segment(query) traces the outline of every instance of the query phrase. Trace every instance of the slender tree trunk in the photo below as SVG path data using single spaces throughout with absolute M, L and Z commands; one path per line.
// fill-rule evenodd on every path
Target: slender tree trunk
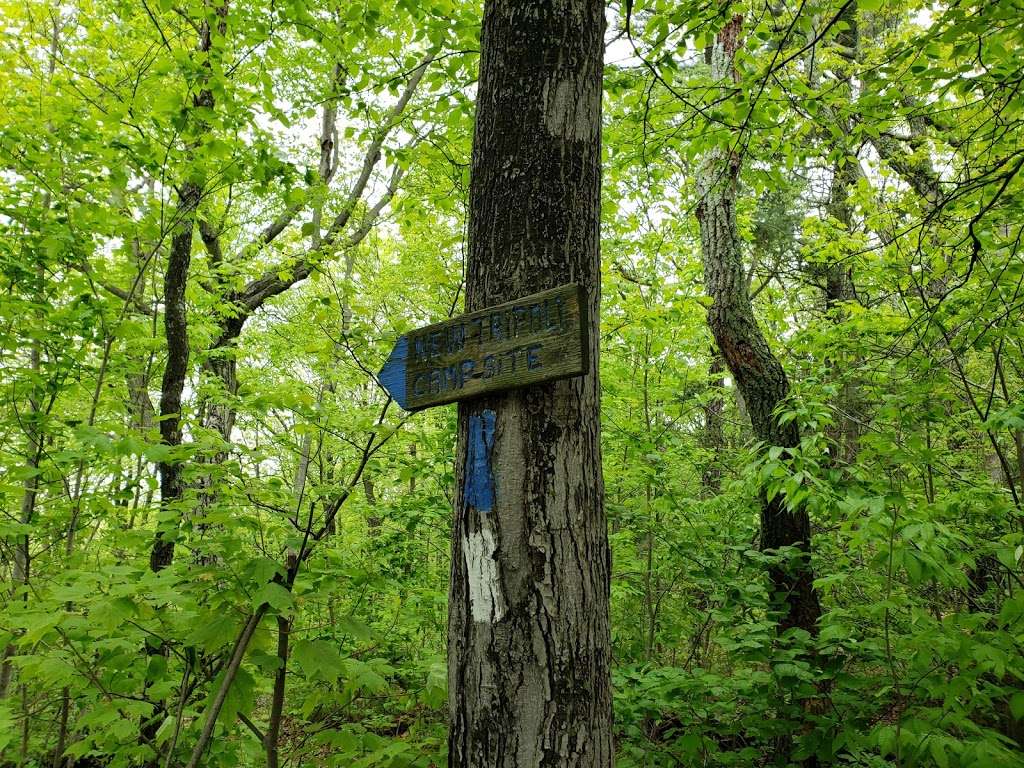
M 713 299 L 707 318 L 717 345 L 741 393 L 756 437 L 768 445 L 795 449 L 800 437 L 796 422 L 781 423 L 773 413 L 788 394 L 788 381 L 782 366 L 771 351 L 752 311 L 737 230 L 735 204 L 740 158 L 717 149 L 705 157 L 699 173 L 697 217 L 700 227 L 706 293 Z M 804 560 L 788 567 L 772 566 L 769 572 L 782 609 L 781 630 L 797 626 L 816 636 L 820 607 L 809 564 Z M 808 553 L 810 546 L 810 523 L 805 509 L 789 509 L 779 496 L 762 499 L 761 542 L 766 551 L 793 546 Z M 714 79 L 724 81 L 734 79 L 733 59 L 740 42 L 742 17 L 736 16 L 725 26 L 707 55 Z
M 276 617 L 277 627 L 277 656 L 279 664 L 275 673 L 268 726 L 263 740 L 268 768 L 279 768 L 279 742 L 286 695 L 287 669 L 290 647 L 290 637 L 292 622 L 287 616 L 279 615 Z M 293 492 L 295 507 L 293 522 L 297 526 L 305 497 L 311 457 L 313 437 L 312 432 L 307 431 L 304 435 L 300 447 L 300 453 L 293 484 Z M 298 553 L 293 549 L 288 549 L 286 565 L 289 574 L 297 573 L 297 563 Z M 317 396 L 317 405 L 322 402 L 325 389 L 322 385 Z M 286 582 L 286 586 L 290 589 L 292 583 Z
M 24 526 L 30 525 L 33 521 L 39 489 L 38 469 L 42 451 L 39 398 L 34 382 L 28 401 L 28 410 L 24 417 L 26 442 L 25 475 L 22 485 L 22 492 L 18 522 Z M 14 546 L 11 586 L 15 595 L 28 584 L 31 559 L 29 533 L 19 533 Z M 16 646 L 12 642 L 5 647 L 3 661 L 0 667 L 0 700 L 7 698 L 13 678 L 13 666 L 12 659 L 16 653 Z M 40 377 L 41 363 L 40 345 L 37 341 L 32 344 L 30 352 L 30 367 L 36 377 Z M 39 280 L 43 279 L 43 266 L 41 261 L 38 266 Z M 27 600 L 27 594 L 22 594 L 19 599 Z
M 275 673 L 270 714 L 266 733 L 264 737 L 264 745 L 266 754 L 267 768 L 279 768 L 279 743 L 285 698 L 290 639 L 291 623 L 286 617 L 279 615 L 275 618 L 277 622 L 277 654 L 279 666 Z
M 182 444 L 181 409 L 183 391 L 188 369 L 189 351 L 185 297 L 192 246 L 194 220 L 202 189 L 192 182 L 185 182 L 182 186 L 181 196 L 177 213 L 178 221 L 172 241 L 164 282 L 164 329 L 167 352 L 167 359 L 162 379 L 160 403 L 160 425 L 161 443 L 173 450 Z M 155 573 L 173 562 L 174 544 L 179 514 L 175 508 L 183 496 L 184 487 L 181 476 L 181 463 L 177 457 L 171 456 L 161 461 L 158 466 L 161 496 L 161 518 L 150 555 L 150 567 Z
M 376 536 L 380 533 L 380 528 L 382 523 L 382 519 L 376 510 L 377 504 L 376 490 L 373 481 L 368 475 L 364 474 L 362 481 L 363 488 L 366 501 L 372 511 L 367 517 L 367 527 L 368 533 L 371 537 Z
M 161 443 L 173 450 L 182 444 L 181 399 L 188 368 L 189 350 L 185 296 L 192 245 L 194 219 L 201 193 L 199 186 L 187 181 L 182 188 L 178 211 L 179 220 L 172 241 L 164 282 L 164 325 L 167 355 L 162 381 L 160 403 L 160 425 Z M 151 571 L 158 572 L 172 564 L 180 516 L 179 505 L 184 494 L 181 460 L 172 455 L 159 462 L 158 469 L 161 496 L 157 530 L 151 549 L 149 563 Z M 140 741 L 155 750 L 145 764 L 147 768 L 156 768 L 160 763 L 154 742 L 161 719 L 158 715 L 163 711 L 163 702 L 157 702 L 155 714 L 140 728 Z M 152 656 L 166 653 L 165 649 L 146 642 L 146 653 Z
M 409 494 L 411 495 L 415 493 L 416 487 L 415 467 L 414 472 L 410 473 L 409 484 Z M 415 443 L 409 445 L 409 455 L 414 463 L 417 456 L 417 447 Z M 1024 467 L 1022 467 L 1022 473 L 1024 473 Z
M 203 194 L 202 184 L 190 178 L 180 183 L 176 219 L 164 281 L 164 329 L 167 351 L 167 359 L 162 379 L 160 403 L 160 424 L 161 442 L 173 450 L 182 444 L 181 407 L 183 390 L 188 371 L 189 349 L 186 301 L 185 297 L 198 208 Z M 158 464 L 162 513 L 150 557 L 150 570 L 159 571 L 171 564 L 174 554 L 174 542 L 180 516 L 175 508 L 184 496 L 181 461 L 176 457 L 170 456 Z M 212 70 L 210 59 L 213 52 L 214 35 L 224 36 L 228 7 L 225 1 L 215 9 L 219 24 L 215 30 L 207 18 L 200 22 L 198 51 L 201 57 L 200 74 L 202 86 L 193 99 L 194 107 L 210 110 L 214 107 L 214 95 L 207 82 Z M 202 118 L 197 118 L 198 132 L 203 133 L 206 127 Z
M 852 231 L 853 221 L 853 210 L 849 200 L 850 189 L 854 188 L 860 176 L 860 170 L 857 158 L 851 155 L 845 155 L 834 164 L 830 195 L 826 208 L 827 213 L 842 225 L 848 231 Z M 826 265 L 825 274 L 825 303 L 827 312 L 836 312 L 840 304 L 853 298 L 853 284 L 850 268 L 842 263 L 831 263 Z
M 604 9 L 601 0 L 564 0 L 556 4 L 530 0 L 486 0 L 484 14 L 470 197 L 467 309 L 472 310 L 572 281 L 582 284 L 590 300 L 583 319 L 591 326 L 589 370 L 585 376 L 465 402 L 460 405 L 449 627 L 450 766 L 454 768 L 610 766 L 613 760 L 610 698 L 609 557 L 601 475 L 598 366 L 600 135 Z M 478 458 L 470 478 L 465 470 L 471 441 Z M 467 483 L 494 493 L 468 493 Z
M 198 768 L 203 755 L 212 738 L 216 723 L 252 638 L 268 607 L 265 602 L 257 608 L 255 612 L 248 617 L 234 646 L 231 655 L 220 679 L 220 685 L 214 693 L 204 715 L 203 727 L 187 763 L 185 768 Z
M 851 464 L 857 459 L 859 432 L 855 416 L 860 409 L 860 398 L 857 385 L 849 380 L 841 384 L 835 402 L 838 409 L 830 435 L 837 449 L 832 461 Z M 829 198 L 826 205 L 826 213 L 844 228 L 845 232 L 852 233 L 854 226 L 854 209 L 850 201 L 850 195 L 861 176 L 859 161 L 854 151 L 845 149 L 834 164 Z M 845 318 L 842 305 L 854 298 L 853 271 L 844 248 L 842 260 L 828 262 L 824 267 L 825 289 L 825 309 L 832 322 L 840 324 Z M 856 4 L 852 4 L 843 15 L 844 26 L 837 32 L 836 43 L 856 56 L 859 46 L 859 30 Z M 841 87 L 848 98 L 853 99 L 852 75 L 840 65 L 835 73 L 840 81 Z M 850 353 L 843 351 L 839 358 L 827 361 L 834 380 L 842 378 L 839 371 L 850 366 L 842 359 Z M 844 136 L 852 135 L 854 126 L 849 117 L 829 112 L 830 118 L 844 127 Z
M 160 512 L 149 561 L 151 571 L 158 572 L 171 565 L 182 513 L 180 508 L 185 492 L 181 457 L 173 454 L 182 444 L 182 395 L 188 373 L 190 356 L 186 295 L 198 210 L 203 194 L 203 183 L 189 177 L 178 186 L 179 198 L 163 284 L 164 330 L 167 357 L 162 378 L 159 406 L 161 444 L 171 449 L 171 454 L 159 462 Z M 215 30 L 207 17 L 199 23 L 200 89 L 193 98 L 193 107 L 212 110 L 215 101 L 208 82 L 215 34 L 223 37 L 226 28 L 227 0 L 216 8 L 218 24 Z M 155 750 L 145 763 L 146 768 L 155 768 L 161 762 L 154 742 L 164 704 L 156 702 L 155 714 L 140 728 L 140 741 Z M 151 655 L 166 653 L 165 649 L 147 643 L 146 652 Z M 196 118 L 198 133 L 203 134 L 207 128 L 202 118 Z M 189 156 L 199 143 L 189 146 Z
M 29 409 L 26 420 L 26 470 L 19 513 L 19 524 L 29 525 L 34 516 L 39 487 L 38 468 L 42 455 L 43 437 L 39 420 L 41 406 L 40 395 L 33 381 L 29 397 Z M 30 560 L 30 539 L 28 533 L 18 534 L 14 548 L 12 576 L 12 586 L 15 593 L 28 583 Z M 0 701 L 7 698 L 13 677 L 13 664 L 11 660 L 16 653 L 16 647 L 12 641 L 4 648 L 3 659 L 0 663 Z M 62 27 L 54 16 L 52 22 L 48 67 L 48 75 L 51 82 L 55 71 Z M 40 344 L 37 340 L 32 342 L 30 353 L 30 366 L 37 381 L 41 375 L 41 355 Z M 43 260 L 37 260 L 36 269 L 37 291 L 42 294 L 45 282 L 45 268 Z M 52 202 L 51 192 L 47 190 L 43 193 L 42 210 L 48 211 Z M 28 715 L 25 711 L 25 722 L 27 727 Z M 27 593 L 21 598 L 27 601 Z
M 841 383 L 834 402 L 838 409 L 830 435 L 836 448 L 833 463 L 840 461 L 851 465 L 856 459 L 860 435 L 855 415 L 860 411 L 860 398 L 857 385 L 849 380 Z M 861 175 L 857 157 L 850 155 L 845 155 L 834 164 L 830 196 L 826 209 L 829 215 L 844 227 L 846 233 L 853 230 L 853 209 L 849 202 L 849 194 Z M 851 268 L 843 263 L 830 263 L 825 266 L 825 310 L 833 323 L 840 323 L 846 317 L 841 305 L 853 298 L 853 278 Z M 842 379 L 841 370 L 849 367 L 849 352 L 841 349 L 838 359 L 831 358 L 827 361 L 833 380 Z

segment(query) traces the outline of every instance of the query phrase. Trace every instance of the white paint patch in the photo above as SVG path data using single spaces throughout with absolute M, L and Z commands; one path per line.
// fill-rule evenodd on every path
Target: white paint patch
M 504 609 L 497 563 L 493 557 L 496 547 L 492 530 L 486 516 L 481 516 L 482 530 L 472 533 L 463 539 L 463 551 L 467 570 L 470 602 L 472 617 L 475 622 L 495 622 L 501 619 Z
M 542 96 L 545 104 L 544 115 L 545 125 L 549 133 L 566 139 L 581 140 L 592 138 L 598 126 L 596 119 L 598 112 L 594 104 L 594 94 L 585 86 L 581 88 L 576 78 L 569 77 L 557 81 L 549 80 L 545 83 Z

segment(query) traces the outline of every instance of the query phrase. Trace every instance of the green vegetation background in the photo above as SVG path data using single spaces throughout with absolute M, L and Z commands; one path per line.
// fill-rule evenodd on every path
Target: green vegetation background
M 268 606 L 224 703 L 204 766 L 261 766 L 278 658 L 276 616 L 291 625 L 280 747 L 282 765 L 425 766 L 445 764 L 445 635 L 455 416 L 451 407 L 403 417 L 372 378 L 399 333 L 459 311 L 480 8 L 447 0 L 236 2 L 225 7 L 188 0 L 3 2 L 0 116 L 0 647 L 6 648 L 0 718 L 0 763 L 20 766 L 185 764 L 247 615 Z M 858 766 L 1020 766 L 1024 704 L 1024 515 L 1024 359 L 1022 215 L 1024 9 L 1017 3 L 706 3 L 647 1 L 609 8 L 604 144 L 602 376 L 604 473 L 613 555 L 612 593 L 616 735 L 620 766 L 760 766 L 783 736 L 827 764 Z M 782 417 L 799 422 L 803 441 L 792 457 L 753 442 L 742 401 L 716 361 L 706 324 L 694 177 L 702 156 L 721 147 L 744 158 L 737 214 L 756 314 L 793 387 Z M 811 511 L 814 569 L 825 612 L 817 639 L 796 629 L 777 637 L 765 572 L 773 557 L 758 548 L 758 497 L 763 488 Z M 201 188 L 186 298 L 190 352 L 180 447 L 161 442 L 157 414 L 165 356 L 162 281 L 185 182 Z M 734 12 L 745 15 L 737 83 L 711 82 L 701 53 Z M 288 285 L 250 314 L 236 344 L 216 345 L 247 286 L 265 274 Z M 157 464 L 183 469 L 185 498 L 160 507 Z M 158 526 L 177 542 L 173 564 L 155 573 L 148 560 Z M 854 288 L 845 301 L 826 307 L 824 279 L 838 267 Z M 237 358 L 237 392 L 225 391 L 214 363 Z M 432 58 L 407 107 L 394 109 L 425 56 Z M 216 408 L 236 414 L 229 438 L 209 425 Z M 290 590 L 281 586 L 290 555 L 308 553 Z M 283 214 L 288 226 L 269 243 L 259 232 Z M 857 165 L 852 183 L 837 186 L 837 168 Z M 337 130 L 320 131 L 327 106 L 335 106 Z

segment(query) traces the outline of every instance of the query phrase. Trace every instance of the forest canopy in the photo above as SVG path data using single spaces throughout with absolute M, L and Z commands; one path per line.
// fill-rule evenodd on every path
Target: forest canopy
M 0 767 L 441 766 L 449 763 L 448 611 L 459 438 L 455 405 L 405 413 L 377 378 L 399 335 L 467 309 L 471 183 L 481 44 L 482 7 L 457 0 L 67 0 L 0 0 L 0 650 Z M 991 767 L 1024 766 L 1024 2 L 624 0 L 604 7 L 600 153 L 600 450 L 610 563 L 610 650 L 615 764 L 622 767 L 788 765 Z

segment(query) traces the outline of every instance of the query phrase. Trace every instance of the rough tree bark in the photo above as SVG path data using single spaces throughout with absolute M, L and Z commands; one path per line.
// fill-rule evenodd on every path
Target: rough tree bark
M 185 297 L 192 246 L 193 227 L 201 190 L 194 182 L 185 182 L 182 186 L 177 213 L 178 219 L 172 240 L 164 281 L 164 329 L 167 351 L 167 358 L 161 384 L 160 409 L 160 425 L 161 443 L 173 449 L 182 444 L 181 414 L 181 398 L 188 370 L 189 350 Z M 172 563 L 174 552 L 174 542 L 178 516 L 173 507 L 182 499 L 184 487 L 181 476 L 181 466 L 177 457 L 171 456 L 158 463 L 162 514 L 150 554 L 150 569 L 158 572 Z
M 613 760 L 610 705 L 609 562 L 599 438 L 598 332 L 590 333 L 589 373 L 582 377 L 469 401 L 460 405 L 449 627 L 450 766 L 457 767 L 611 766 Z M 600 112 L 604 18 L 601 0 L 486 0 L 484 11 L 476 124 L 471 173 L 466 305 L 470 311 L 571 281 L 583 284 L 590 300 L 585 318 L 596 331 L 599 301 Z
M 794 421 L 780 422 L 773 413 L 788 394 L 788 379 L 778 359 L 773 355 L 756 320 L 749 295 L 737 229 L 735 204 L 740 158 L 717 149 L 705 157 L 698 175 L 699 202 L 696 211 L 700 229 L 706 291 L 713 301 L 708 311 L 708 322 L 720 352 L 741 393 L 756 437 L 768 445 L 794 449 L 799 443 L 799 429 Z M 816 636 L 820 607 L 809 564 L 805 561 L 769 569 L 774 591 L 782 599 L 780 630 L 798 627 Z M 792 546 L 807 552 L 810 546 L 810 523 L 805 509 L 788 509 L 781 497 L 762 498 L 761 523 L 761 545 L 766 551 Z M 740 42 L 742 17 L 736 16 L 723 28 L 707 56 L 714 80 L 722 81 L 734 79 L 733 59 Z
M 830 457 L 830 463 L 852 465 L 855 461 L 859 448 L 860 434 L 857 417 L 861 408 L 861 398 L 857 384 L 851 380 L 843 381 L 842 371 L 853 367 L 855 360 L 849 360 L 850 352 L 839 351 L 839 359 L 829 358 L 826 362 L 831 372 L 832 381 L 839 381 L 839 390 L 834 400 L 837 411 L 833 426 L 827 430 L 835 446 L 835 453 Z M 861 173 L 858 158 L 852 154 L 843 156 L 834 163 L 832 181 L 826 212 L 849 232 L 853 231 L 853 208 L 849 200 L 849 194 L 859 180 Z M 842 262 L 833 261 L 824 266 L 824 298 L 825 310 L 831 321 L 837 324 L 842 322 L 849 316 L 843 309 L 843 304 L 855 298 L 852 267 Z
M 190 353 L 186 296 L 198 208 L 203 196 L 203 180 L 188 177 L 178 185 L 178 202 L 163 284 L 164 324 L 166 355 L 159 403 L 161 444 L 170 448 L 170 454 L 158 463 L 160 494 L 160 514 L 150 553 L 149 567 L 152 572 L 158 572 L 172 565 L 181 516 L 179 509 L 185 490 L 180 456 L 173 455 L 182 444 L 182 395 L 189 368 Z M 228 5 L 226 1 L 217 8 L 218 25 L 216 31 L 205 17 L 198 27 L 199 37 L 197 49 L 201 63 L 201 87 L 193 97 L 193 107 L 213 109 L 214 97 L 208 83 L 211 67 L 210 60 L 215 36 L 224 37 Z M 155 746 L 156 736 L 165 708 L 163 702 L 156 701 L 154 713 L 140 724 L 140 742 L 154 749 L 144 762 L 145 768 L 156 768 L 161 762 Z M 153 656 L 167 653 L 166 649 L 147 643 L 146 654 Z M 195 134 L 200 137 L 207 129 L 202 119 L 196 119 Z M 193 140 L 188 148 L 190 156 L 200 142 Z

